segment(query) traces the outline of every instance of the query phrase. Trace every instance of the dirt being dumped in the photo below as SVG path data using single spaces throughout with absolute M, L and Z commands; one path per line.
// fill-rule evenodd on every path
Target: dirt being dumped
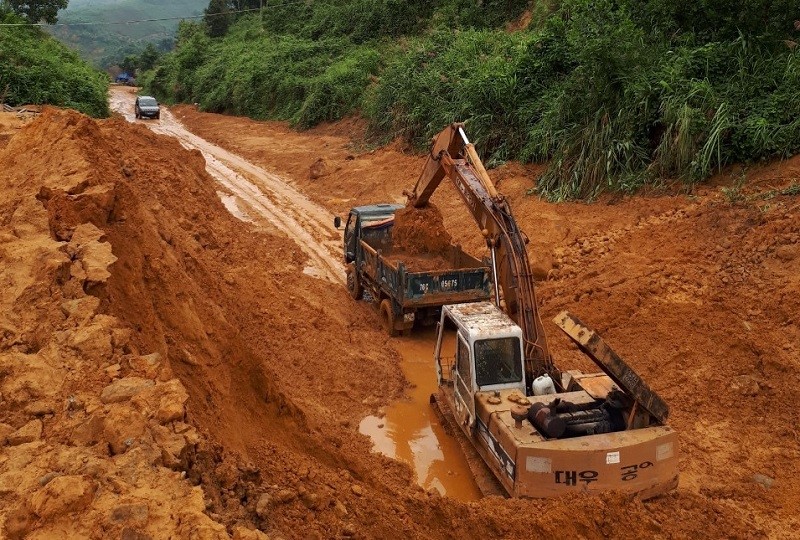
M 436 206 L 431 204 L 422 208 L 407 206 L 396 211 L 392 235 L 393 245 L 396 251 L 400 251 L 412 256 L 421 255 L 435 255 L 446 256 L 449 252 L 452 242 L 452 238 L 445 228 L 442 214 Z
M 452 238 L 445 228 L 442 214 L 435 205 L 430 204 L 422 208 L 407 206 L 396 211 L 392 231 L 392 251 L 388 254 L 387 259 L 394 264 L 403 263 L 410 272 L 431 272 L 447 270 L 455 267 L 452 255 Z

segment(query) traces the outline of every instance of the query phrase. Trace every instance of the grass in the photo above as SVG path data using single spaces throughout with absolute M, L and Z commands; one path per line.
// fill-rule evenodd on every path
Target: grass
M 717 0 L 700 3 L 659 0 L 565 0 L 535 3 L 510 0 L 420 2 L 348 0 L 305 4 L 291 10 L 274 0 L 263 17 L 243 18 L 224 37 L 211 40 L 199 25 L 185 25 L 179 34 L 178 49 L 144 80 L 152 92 L 169 99 L 198 102 L 208 110 L 287 120 L 302 128 L 359 111 L 368 121 L 370 135 L 376 142 L 402 137 L 422 151 L 434 134 L 453 121 L 462 121 L 489 167 L 510 160 L 549 162 L 550 166 L 537 183 L 537 193 L 550 199 L 593 198 L 603 191 L 633 192 L 645 185 L 658 185 L 666 179 L 680 179 L 690 186 L 730 163 L 789 156 L 800 150 L 800 101 L 795 98 L 800 82 L 800 51 L 783 43 L 795 35 L 792 11 L 783 1 L 768 3 L 740 0 L 722 16 Z M 511 33 L 504 28 L 526 9 L 533 9 L 529 28 Z

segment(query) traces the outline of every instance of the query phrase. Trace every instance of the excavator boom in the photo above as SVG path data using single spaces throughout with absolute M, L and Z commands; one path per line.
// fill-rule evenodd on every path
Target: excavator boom
M 486 240 L 487 246 L 491 253 L 495 292 L 495 301 L 498 306 L 504 303 L 506 312 L 522 328 L 525 344 L 526 374 L 529 380 L 548 372 L 554 380 L 559 380 L 548 349 L 546 337 L 538 311 L 533 278 L 530 269 L 526 247 L 527 240 L 514 219 L 510 207 L 491 181 L 474 147 L 467 138 L 462 124 L 453 123 L 433 138 L 428 159 L 412 193 L 408 194 L 410 204 L 419 208 L 427 205 L 432 195 L 444 178 L 449 178 L 454 184 Z

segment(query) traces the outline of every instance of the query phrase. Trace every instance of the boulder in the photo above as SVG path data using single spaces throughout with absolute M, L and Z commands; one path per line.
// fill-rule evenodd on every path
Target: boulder
M 138 374 L 147 378 L 155 379 L 157 377 L 162 360 L 161 354 L 157 353 L 140 356 L 135 356 L 129 359 L 128 362 L 131 369 Z
M 99 363 L 107 361 L 111 358 L 113 351 L 111 336 L 111 328 L 106 325 L 104 320 L 103 322 L 96 321 L 87 326 L 81 326 L 77 328 L 69 335 L 69 345 L 76 350 L 86 359 L 90 359 Z
M 730 388 L 735 392 L 747 397 L 752 397 L 758 394 L 761 388 L 757 379 L 749 375 L 742 375 L 734 378 L 733 379 L 730 384 Z
M 35 514 L 45 519 L 54 518 L 64 514 L 81 511 L 90 505 L 94 497 L 97 485 L 90 477 L 82 476 L 59 476 L 48 483 L 31 497 L 30 505 Z
M 116 403 L 126 401 L 144 390 L 154 386 L 155 382 L 153 380 L 136 377 L 126 377 L 115 381 L 104 388 L 101 394 L 101 401 L 106 404 Z
M 184 436 L 175 433 L 163 426 L 157 425 L 152 428 L 152 432 L 156 443 L 161 450 L 163 464 L 167 467 L 177 470 L 182 468 L 183 462 L 190 447 L 190 445 Z
M 187 391 L 180 381 L 175 378 L 165 383 L 158 385 L 157 389 L 161 395 L 156 416 L 159 423 L 164 424 L 169 422 L 183 420 L 185 413 L 185 405 L 189 397 Z
M 75 446 L 91 446 L 98 443 L 103 439 L 104 429 L 104 421 L 102 416 L 98 414 L 90 415 L 88 420 L 81 422 L 74 428 L 70 437 L 70 442 Z
M 110 516 L 112 521 L 125 523 L 132 526 L 146 526 L 149 518 L 149 509 L 147 504 L 143 503 L 136 504 L 121 504 L 113 509 Z
M 310 166 L 309 171 L 309 176 L 312 180 L 320 178 L 326 176 L 330 174 L 330 170 L 325 159 L 320 157 Z
M 61 310 L 63 314 L 69 318 L 71 317 L 79 322 L 88 322 L 99 308 L 100 304 L 100 298 L 93 296 L 86 296 L 84 297 L 65 301 L 61 305 Z
M 55 408 L 54 403 L 44 400 L 38 400 L 29 403 L 25 406 L 24 410 L 28 415 L 39 417 L 54 414 Z
M 38 419 L 34 419 L 26 424 L 24 426 L 7 436 L 7 441 L 10 446 L 15 446 L 36 441 L 41 438 L 43 427 L 42 421 Z
M 123 453 L 147 433 L 147 422 L 141 414 L 129 407 L 123 406 L 111 407 L 109 412 L 103 420 L 103 439 L 108 442 L 111 452 L 115 455 Z
M 262 519 L 266 519 L 269 515 L 272 504 L 272 498 L 269 494 L 265 493 L 259 496 L 255 510 L 258 517 Z

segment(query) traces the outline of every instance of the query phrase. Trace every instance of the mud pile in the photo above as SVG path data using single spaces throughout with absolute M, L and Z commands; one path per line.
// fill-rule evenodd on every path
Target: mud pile
M 0 535 L 7 538 L 134 537 L 138 535 L 226 538 L 225 528 L 208 517 L 202 490 L 183 480 L 196 456 L 208 445 L 196 428 L 186 422 L 187 391 L 158 352 L 138 348 L 133 329 L 102 307 L 116 257 L 103 229 L 114 218 L 116 192 L 92 173 L 91 156 L 47 152 L 54 149 L 53 139 L 79 139 L 97 127 L 77 114 L 56 116 L 52 113 L 30 125 L 0 153 L 0 262 L 0 429 Z M 42 130 L 49 121 L 54 123 L 54 131 Z
M 404 384 L 391 354 L 373 349 L 380 332 L 358 321 L 364 317 L 331 307 L 343 304 L 344 293 L 315 295 L 315 287 L 327 291 L 330 285 L 302 276 L 304 258 L 292 242 L 249 230 L 224 210 L 200 153 L 184 151 L 177 142 L 117 119 L 99 123 L 75 113 L 50 110 L 14 136 L 0 155 L 2 201 L 0 211 L 3 296 L 0 323 L 0 526 L 6 537 L 264 538 L 259 529 L 275 536 L 327 537 L 374 528 L 376 534 L 403 526 L 399 519 L 367 520 L 364 516 L 390 512 L 394 500 L 372 501 L 373 486 L 420 496 L 405 468 L 372 458 L 365 441 L 353 440 L 351 424 L 367 411 L 398 395 Z
M 451 260 L 452 244 L 452 238 L 445 228 L 442 215 L 436 206 L 430 205 L 423 208 L 416 208 L 412 206 L 407 206 L 396 211 L 392 233 L 392 250 L 388 257 L 391 262 L 405 264 L 409 271 L 436 271 L 452 269 L 454 264 Z
M 395 249 L 406 253 L 411 256 L 420 255 L 441 255 L 447 253 L 453 240 L 445 228 L 442 215 L 438 208 L 432 204 L 422 208 L 416 208 L 412 206 L 407 206 L 396 211 L 392 235 L 393 245 Z

